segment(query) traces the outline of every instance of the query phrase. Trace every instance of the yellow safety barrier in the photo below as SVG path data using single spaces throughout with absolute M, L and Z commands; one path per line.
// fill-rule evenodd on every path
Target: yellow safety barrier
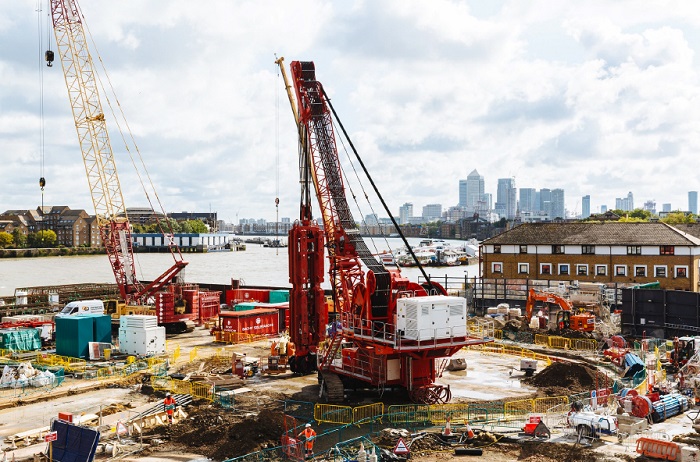
M 191 395 L 196 398 L 210 400 L 208 401 L 213 401 L 214 397 L 214 386 L 210 384 L 199 382 L 191 382 Z
M 430 419 L 430 407 L 427 405 L 394 405 L 389 406 L 388 413 L 390 422 L 394 424 L 402 424 L 428 422 Z
M 84 372 L 87 365 L 87 362 L 83 359 L 44 353 L 38 353 L 35 361 L 37 364 L 63 367 L 66 372 Z
M 327 404 L 316 404 L 314 407 L 314 419 L 320 423 L 324 422 L 336 424 L 349 424 L 353 423 L 353 411 L 352 407 Z
M 444 424 L 449 417 L 452 420 L 457 420 L 461 421 L 469 418 L 469 404 L 457 403 L 455 404 L 446 404 L 430 405 L 430 421 L 434 424 Z
M 499 329 L 498 330 L 494 330 L 494 339 L 498 340 L 502 340 L 503 336 L 503 331 Z
M 645 380 L 638 385 L 635 389 L 640 395 L 646 395 L 648 390 L 648 382 L 646 378 Z
M 557 397 L 552 397 L 538 398 L 534 399 L 533 408 L 534 412 L 539 413 L 546 413 L 550 409 L 556 406 L 564 404 L 568 404 L 569 400 L 567 396 L 561 396 Z
M 467 349 L 478 350 L 483 353 L 502 354 L 514 355 L 519 357 L 533 359 L 545 362 L 547 366 L 551 364 L 551 359 L 546 355 L 534 352 L 524 348 L 511 345 L 506 345 L 494 343 L 489 343 L 487 344 L 477 345 L 466 347 Z
M 195 360 L 197 358 L 198 354 L 198 348 L 196 345 L 190 352 L 189 357 L 189 361 L 191 362 Z
M 548 346 L 552 348 L 563 349 L 570 349 L 570 345 L 571 343 L 569 338 L 554 336 L 548 336 Z
M 523 416 L 530 413 L 534 412 L 535 404 L 533 399 L 526 399 L 522 400 L 511 401 L 504 403 L 504 414 L 507 416 Z
M 354 407 L 352 411 L 353 417 L 353 423 L 358 424 L 366 423 L 377 420 L 381 420 L 382 416 L 384 413 L 384 403 L 375 403 L 368 405 Z
M 593 339 L 571 339 L 571 344 L 570 346 L 572 350 L 589 351 L 596 351 L 598 347 L 597 341 Z
M 534 343 L 538 345 L 548 345 L 548 337 L 550 336 L 543 334 L 536 334 L 534 339 Z
M 234 332 L 218 331 L 214 331 L 214 342 L 237 344 L 235 343 L 250 343 L 267 338 L 265 335 L 257 335 Z
M 177 361 L 181 355 L 181 350 L 179 345 L 178 345 L 173 352 L 171 362 L 173 362 L 173 363 Z

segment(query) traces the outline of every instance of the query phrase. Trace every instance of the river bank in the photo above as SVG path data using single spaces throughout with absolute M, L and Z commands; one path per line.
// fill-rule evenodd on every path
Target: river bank
M 14 249 L 0 249 L 0 258 L 24 258 L 62 256 L 93 255 L 104 255 L 104 248 L 82 247 L 57 247 L 55 248 L 36 248 Z

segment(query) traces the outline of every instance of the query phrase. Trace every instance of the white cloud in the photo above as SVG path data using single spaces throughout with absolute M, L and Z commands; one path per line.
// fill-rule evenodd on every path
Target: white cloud
M 688 190 L 699 188 L 693 161 L 700 147 L 698 61 L 700 14 L 691 2 L 575 2 L 541 1 L 467 2 L 443 0 L 432 2 L 390 0 L 353 2 L 211 1 L 199 6 L 179 0 L 127 0 L 111 3 L 95 0 L 81 0 L 81 6 L 111 80 L 121 105 L 167 210 L 215 210 L 226 220 L 245 217 L 275 218 L 274 198 L 279 188 L 281 217 L 298 215 L 297 147 L 291 114 L 273 56 L 315 61 L 318 77 L 328 91 L 340 117 L 395 215 L 403 202 L 413 202 L 415 211 L 427 203 L 456 204 L 458 182 L 475 168 L 486 177 L 487 190 L 495 195 L 496 178 L 515 176 L 518 187 L 565 188 L 568 208 L 575 209 L 581 195 L 590 194 L 593 209 L 631 191 L 641 200 L 649 197 L 685 209 Z M 0 179 L 0 209 L 37 207 L 39 200 L 39 65 L 44 54 L 37 42 L 35 2 L 27 0 L 9 3 L 0 22 Z M 44 68 L 44 106 L 46 202 L 91 210 L 90 202 L 59 60 L 51 69 Z M 128 206 L 147 205 L 110 115 L 111 137 Z

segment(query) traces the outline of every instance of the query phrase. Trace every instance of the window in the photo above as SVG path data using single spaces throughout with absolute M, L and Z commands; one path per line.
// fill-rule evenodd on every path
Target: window
M 560 245 L 553 245 L 552 248 L 552 253 L 555 254 L 564 254 L 564 246 Z
M 587 255 L 591 255 L 595 254 L 595 246 L 591 245 L 583 245 L 582 248 L 582 254 Z
M 519 246 L 520 250 L 520 253 L 523 254 L 527 254 L 528 252 L 528 246 L 526 245 L 521 245 Z
M 553 265 L 544 263 L 540 265 L 540 273 L 543 275 L 551 275 L 552 273 L 552 266 Z
M 559 275 L 569 275 L 569 264 L 559 264 L 558 267 L 558 271 Z
M 528 274 L 529 272 L 529 264 L 527 263 L 519 263 L 518 266 L 518 273 L 521 274 Z
M 588 274 L 588 265 L 584 265 L 580 264 L 576 266 L 576 274 L 579 276 L 587 276 Z
M 627 274 L 627 267 L 624 265 L 615 265 L 615 269 L 614 267 L 615 272 L 615 276 L 626 276 Z
M 492 263 L 492 273 L 502 273 L 502 263 L 498 262 L 499 263 Z
M 646 277 L 647 268 L 646 265 L 635 265 L 634 269 L 635 271 L 635 276 L 638 277 Z
M 675 272 L 676 278 L 687 278 L 688 276 L 688 267 L 686 266 L 676 266 L 675 268 Z
M 599 276 L 606 276 L 607 274 L 607 265 L 596 265 L 595 267 L 596 275 Z
M 496 254 L 500 254 L 501 252 L 501 245 L 494 245 L 494 248 L 493 253 Z
M 668 245 L 664 246 L 660 246 L 660 255 L 673 255 L 675 254 L 675 250 L 674 246 L 671 246 Z
M 641 255 L 641 246 L 627 246 L 627 255 Z
M 660 278 L 666 278 L 667 276 L 667 267 L 665 266 L 656 266 L 655 265 L 654 270 L 655 277 Z

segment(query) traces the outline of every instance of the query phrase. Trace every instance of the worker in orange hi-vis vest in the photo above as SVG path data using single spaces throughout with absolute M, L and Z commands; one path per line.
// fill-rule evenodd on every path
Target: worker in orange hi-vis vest
M 173 416 L 176 404 L 176 400 L 172 396 L 170 392 L 167 392 L 164 401 L 164 408 L 167 414 L 169 423 L 171 426 L 173 422 Z
M 303 431 L 299 433 L 298 437 L 300 438 L 303 436 L 305 439 L 305 455 L 307 459 L 313 457 L 313 446 L 316 435 L 316 432 L 311 428 L 311 424 L 307 423 Z

